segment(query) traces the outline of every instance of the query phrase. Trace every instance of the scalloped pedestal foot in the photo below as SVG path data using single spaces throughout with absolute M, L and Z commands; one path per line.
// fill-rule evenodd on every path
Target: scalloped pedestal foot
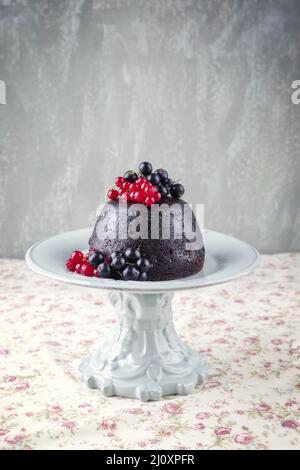
M 120 396 L 139 399 L 143 401 L 154 400 L 160 400 L 162 396 L 177 394 L 182 395 L 190 393 L 194 390 L 195 386 L 201 384 L 206 377 L 207 373 L 206 361 L 197 353 L 192 350 L 179 339 L 173 325 L 171 305 L 172 294 L 136 294 L 119 292 L 121 293 L 111 293 L 109 297 L 117 312 L 119 321 L 111 340 L 101 348 L 97 350 L 90 356 L 82 361 L 80 368 L 82 378 L 90 388 L 99 388 L 105 396 Z

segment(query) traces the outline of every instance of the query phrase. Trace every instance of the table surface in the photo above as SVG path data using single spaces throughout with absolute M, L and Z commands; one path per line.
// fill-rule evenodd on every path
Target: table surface
M 300 341 L 299 337 L 300 309 L 300 254 L 263 255 L 261 267 L 253 274 L 227 284 L 177 293 L 173 301 L 174 318 L 179 335 L 195 349 L 207 356 L 210 368 L 209 379 L 190 395 L 167 397 L 160 402 L 142 403 L 136 400 L 103 397 L 100 391 L 88 389 L 79 379 L 78 367 L 80 360 L 105 339 L 115 322 L 113 309 L 106 301 L 104 292 L 96 289 L 86 289 L 52 281 L 30 271 L 22 261 L 0 260 L 0 449 L 249 449 L 296 449 L 300 447 Z

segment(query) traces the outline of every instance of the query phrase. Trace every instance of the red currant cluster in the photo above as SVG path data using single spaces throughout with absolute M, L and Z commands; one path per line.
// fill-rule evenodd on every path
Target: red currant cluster
M 152 172 L 152 165 L 148 162 L 142 162 L 139 166 L 139 174 L 133 171 L 127 171 L 122 178 L 122 176 L 118 176 L 115 181 L 115 185 L 118 189 L 114 188 L 110 188 L 107 193 L 108 200 L 116 200 L 120 198 L 125 201 L 144 204 L 148 207 L 156 203 L 159 203 L 161 199 L 168 196 L 169 194 L 174 198 L 179 199 L 184 193 L 184 187 L 179 183 L 174 183 L 168 176 L 167 170 L 159 169 Z
M 91 264 L 89 262 L 89 253 L 85 255 L 80 251 L 77 250 L 72 252 L 71 257 L 67 260 L 66 265 L 67 270 L 90 277 L 99 277 L 97 269 Z
M 107 197 L 111 200 L 115 200 L 120 198 L 124 201 L 128 202 L 132 202 L 144 204 L 147 206 L 151 206 L 152 204 L 157 203 L 161 200 L 161 195 L 157 187 L 155 186 L 145 178 L 140 176 L 133 182 L 128 181 L 125 177 L 120 176 L 115 179 L 115 184 L 119 189 L 110 189 L 107 194 Z

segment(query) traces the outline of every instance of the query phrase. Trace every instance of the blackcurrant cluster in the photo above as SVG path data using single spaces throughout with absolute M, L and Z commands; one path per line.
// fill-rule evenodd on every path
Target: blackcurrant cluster
M 147 281 L 147 273 L 151 267 L 151 263 L 147 258 L 143 257 L 138 249 L 132 248 L 128 248 L 123 252 L 119 251 L 113 252 L 110 258 L 105 258 L 101 252 L 95 251 L 89 254 L 88 263 L 97 269 L 97 276 L 100 278 L 106 278 L 119 279 L 127 281 L 131 280 L 134 281 Z
M 153 172 L 152 164 L 148 162 L 143 162 L 139 164 L 139 169 L 142 175 L 153 185 L 157 187 L 162 197 L 166 197 L 170 194 L 172 198 L 177 199 L 183 196 L 185 190 L 182 184 L 174 182 L 169 177 L 168 172 L 164 169 L 161 168 L 156 170 Z

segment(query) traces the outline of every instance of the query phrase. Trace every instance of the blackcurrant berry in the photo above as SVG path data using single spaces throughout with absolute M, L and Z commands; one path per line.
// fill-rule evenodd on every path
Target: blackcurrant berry
M 142 162 L 141 164 L 140 162 L 139 168 L 140 172 L 145 176 L 148 176 L 152 171 L 152 167 L 151 163 L 147 162 Z
M 160 177 L 160 182 L 164 184 L 164 183 L 168 178 L 168 174 L 166 170 L 164 169 L 158 169 L 153 173 L 157 173 Z
M 136 265 L 140 272 L 148 272 L 151 267 L 151 264 L 147 258 L 141 258 L 137 261 Z
M 126 261 L 130 262 L 131 263 L 136 263 L 138 259 L 142 258 L 141 257 L 141 254 L 139 250 L 132 248 L 128 248 L 125 252 L 125 257 Z
M 101 278 L 110 278 L 111 276 L 111 272 L 110 265 L 104 263 L 100 263 L 97 269 L 98 273 L 98 277 Z
M 104 258 L 103 257 L 102 253 L 100 252 L 95 251 L 90 254 L 88 260 L 89 264 L 95 267 L 98 267 L 99 264 L 102 263 Z
M 122 274 L 123 280 L 127 281 L 131 280 L 133 281 L 138 279 L 140 274 L 138 270 L 133 266 L 127 266 L 124 270 Z
M 142 274 L 141 272 L 137 280 L 140 281 L 147 281 L 147 274 L 146 272 L 142 272 Z
M 151 173 L 151 174 L 147 176 L 147 180 L 151 182 L 154 185 L 158 185 L 160 182 L 160 177 L 158 173 Z
M 171 196 L 175 199 L 178 199 L 184 194 L 185 190 L 182 184 L 178 183 L 176 183 L 171 186 L 170 191 Z
M 111 273 L 110 278 L 116 280 L 122 280 L 122 275 L 119 271 L 111 270 Z
M 111 262 L 111 268 L 117 271 L 119 271 L 123 269 L 126 263 L 124 257 L 114 257 Z
M 125 180 L 131 183 L 133 183 L 137 180 L 138 176 L 135 172 L 131 171 L 127 171 L 124 175 Z
M 172 179 L 168 178 L 164 181 L 164 186 L 168 188 L 169 190 L 170 188 L 173 184 L 173 183 Z
M 116 257 L 123 257 L 123 252 L 120 251 L 116 251 L 112 253 L 111 256 L 112 259 Z
M 158 190 L 163 197 L 166 197 L 169 193 L 169 189 L 161 184 L 160 184 L 157 186 Z

